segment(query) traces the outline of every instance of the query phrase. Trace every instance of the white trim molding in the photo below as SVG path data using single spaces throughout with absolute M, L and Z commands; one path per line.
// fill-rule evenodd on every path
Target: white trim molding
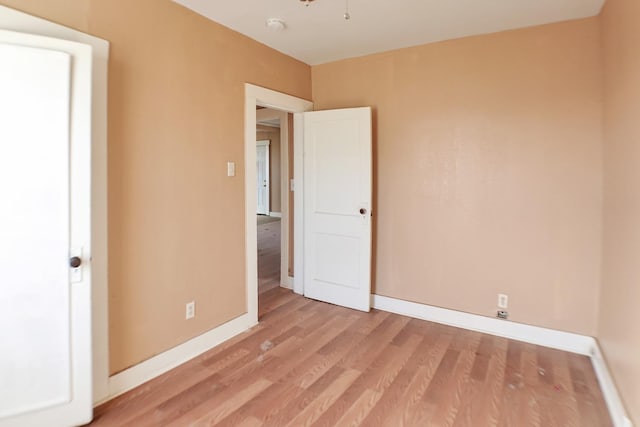
M 244 314 L 182 344 L 149 359 L 109 378 L 109 396 L 99 401 L 96 405 L 109 400 L 161 375 L 178 366 L 200 355 L 233 337 L 249 329 L 257 324 L 248 314 Z
M 634 427 L 626 411 L 618 391 L 603 354 L 596 339 L 595 341 L 593 351 L 591 358 L 592 364 L 602 391 L 603 395 L 611 416 L 614 427 Z
M 293 291 L 298 294 L 304 295 L 304 247 L 303 232 L 304 228 L 303 213 L 304 199 L 302 190 L 304 187 L 304 176 L 303 172 L 304 162 L 303 150 L 304 146 L 303 140 L 304 132 L 304 114 L 297 112 L 294 116 L 294 174 L 293 178 L 294 188 L 294 248 L 295 279 L 293 285 Z
M 372 295 L 372 307 L 381 310 L 416 318 L 488 334 L 571 352 L 591 356 L 595 342 L 592 337 L 534 326 L 467 313 L 378 295 Z
M 293 283 L 294 279 L 292 276 L 288 276 L 288 274 L 285 279 L 284 278 L 280 286 L 286 289 L 288 289 L 292 290 L 293 288 Z
M 269 216 L 277 218 L 282 218 L 282 212 L 271 212 L 270 211 Z
M 585 355 L 590 357 L 611 417 L 615 427 L 633 427 L 624 407 L 611 375 L 595 338 L 577 334 L 487 317 L 393 298 L 380 295 L 371 294 L 371 307 L 380 310 L 469 330 L 575 353 Z
M 281 250 L 280 259 L 280 279 L 281 283 L 286 283 L 288 276 L 290 252 L 289 242 L 290 220 L 290 211 L 288 183 L 290 173 L 289 166 L 289 151 L 292 135 L 289 135 L 289 122 L 288 113 L 283 111 L 276 111 L 279 115 L 279 122 L 281 126 L 280 133 L 280 179 L 281 201 L 280 212 L 272 212 L 270 216 L 281 217 L 281 227 L 280 246 Z

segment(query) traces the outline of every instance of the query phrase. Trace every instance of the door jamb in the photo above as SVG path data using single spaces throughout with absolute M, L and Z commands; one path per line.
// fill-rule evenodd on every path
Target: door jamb
M 293 113 L 301 113 L 313 110 L 313 103 L 306 100 L 272 90 L 246 83 L 245 88 L 245 145 L 244 149 L 245 209 L 245 258 L 246 262 L 245 275 L 247 310 L 251 321 L 258 322 L 258 292 L 257 269 L 257 227 L 255 215 L 257 207 L 256 171 L 254 166 L 256 161 L 256 106 L 259 105 L 278 110 Z M 299 149 L 298 130 L 294 130 L 295 136 L 294 145 L 294 152 Z M 298 210 L 298 196 L 302 197 L 299 191 L 294 193 L 294 209 Z M 296 168 L 294 182 L 299 178 L 300 170 Z M 296 237 L 296 256 L 299 250 Z M 296 184 L 295 189 L 303 188 Z M 297 226 L 295 235 L 299 234 Z M 298 225 L 298 219 L 294 222 Z
M 304 182 L 304 113 L 296 113 L 294 116 L 294 180 L 295 187 L 294 196 L 294 255 L 295 271 L 298 273 L 294 275 L 293 286 L 293 291 L 298 294 L 304 295 L 304 200 L 303 196 Z
M 289 246 L 289 228 L 291 217 L 289 207 L 289 194 L 290 190 L 289 177 L 289 145 L 290 139 L 293 135 L 290 136 L 288 130 L 288 112 L 279 112 L 280 118 L 280 177 L 281 199 L 281 236 L 280 283 L 284 288 L 291 288 L 291 284 L 289 280 L 289 257 L 291 248 Z
M 289 257 L 290 253 L 289 236 L 289 228 L 292 215 L 289 215 L 289 209 L 290 205 L 289 200 L 290 184 L 289 179 L 289 142 L 293 135 L 289 135 L 289 118 L 287 112 L 265 108 L 265 109 L 256 110 L 256 114 L 258 121 L 265 120 L 279 119 L 280 127 L 280 174 L 279 174 L 281 193 L 281 240 L 280 247 L 281 251 L 280 264 L 280 286 L 290 289 L 293 287 L 293 277 L 289 277 Z

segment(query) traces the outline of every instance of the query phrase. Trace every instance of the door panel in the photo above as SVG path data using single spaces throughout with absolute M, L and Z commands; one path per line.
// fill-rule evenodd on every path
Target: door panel
M 371 116 L 370 107 L 304 113 L 304 294 L 308 297 L 369 312 L 370 304 L 371 232 Z
M 0 426 L 43 425 L 55 418 L 56 425 L 73 425 L 88 421 L 91 415 L 91 344 L 90 275 L 87 256 L 90 245 L 90 120 L 91 48 L 81 44 L 0 30 L 0 183 L 0 197 L 4 204 L 0 212 L 0 343 Z M 83 265 L 73 269 L 68 265 L 71 252 L 78 255 Z
M 0 210 L 0 261 L 0 283 L 5 284 L 0 301 L 0 322 L 3 326 L 2 343 L 15 351 L 8 366 L 3 366 L 2 386 L 0 390 L 0 417 L 66 402 L 70 400 L 69 277 L 68 265 L 69 241 L 69 161 L 70 56 L 62 52 L 0 44 L 0 104 L 0 142 L 0 168 L 2 175 L 0 190 L 4 208 Z M 48 355 L 35 365 L 31 359 L 34 354 Z M 22 333 L 5 333 L 10 330 Z
M 358 263 L 353 261 L 359 259 L 360 246 L 358 238 L 354 236 L 341 234 L 316 233 L 315 237 L 316 243 L 315 249 L 316 255 L 316 268 L 315 279 L 326 284 L 350 288 L 354 289 L 358 289 L 359 279 L 358 273 L 359 269 Z
M 362 181 L 360 168 L 358 167 L 360 151 L 358 144 L 345 144 L 344 141 L 357 141 L 358 135 L 358 128 L 352 121 L 340 120 L 322 122 L 322 126 L 316 126 L 316 139 L 319 143 L 313 144 L 312 159 L 315 171 L 323 172 L 323 165 L 328 165 L 330 169 L 329 173 L 324 174 L 321 179 L 315 180 L 314 197 L 315 210 L 320 213 L 349 216 L 354 214 L 354 207 L 357 207 L 362 198 L 361 193 Z M 333 137 L 341 134 L 340 138 Z

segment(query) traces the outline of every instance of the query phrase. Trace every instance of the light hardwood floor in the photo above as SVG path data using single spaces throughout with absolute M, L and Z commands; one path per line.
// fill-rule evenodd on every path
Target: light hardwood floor
M 259 217 L 257 226 L 258 268 L 258 284 L 259 294 L 274 288 L 280 286 L 280 264 L 281 244 L 280 240 L 281 234 L 281 223 L 280 219 L 271 217 Z
M 97 408 L 92 426 L 307 426 L 522 426 L 611 426 L 608 414 L 590 362 L 586 357 L 374 310 L 370 313 L 363 313 L 303 298 L 279 287 L 271 287 L 260 294 L 258 326 L 191 361 Z

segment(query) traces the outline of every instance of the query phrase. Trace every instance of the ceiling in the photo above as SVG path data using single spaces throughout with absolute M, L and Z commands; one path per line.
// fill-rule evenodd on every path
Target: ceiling
M 344 19 L 346 0 L 316 0 L 307 7 L 298 0 L 248 0 L 240 1 L 218 0 L 173 0 L 200 14 L 310 65 L 315 65 L 336 60 L 439 41 L 598 15 L 605 0 L 349 0 L 350 21 Z M 277 18 L 286 22 L 286 28 L 282 31 L 273 31 L 265 26 L 268 18 Z
M 280 120 L 278 119 L 274 119 L 272 120 L 259 120 L 255 123 L 257 123 L 257 125 L 261 125 L 270 127 L 279 128 L 280 126 Z
M 280 128 L 280 122 L 281 112 L 273 109 L 257 106 L 256 109 L 256 124 L 266 126 Z

